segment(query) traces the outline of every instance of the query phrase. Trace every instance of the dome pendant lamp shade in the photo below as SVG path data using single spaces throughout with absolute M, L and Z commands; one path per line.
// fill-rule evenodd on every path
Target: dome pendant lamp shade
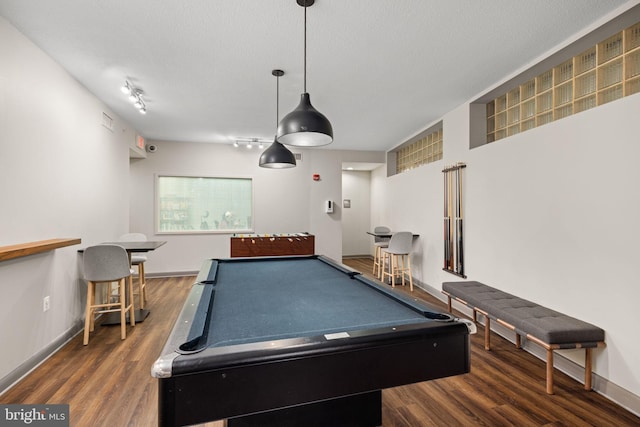
M 296 165 L 295 155 L 274 138 L 274 142 L 264 151 L 260 157 L 259 162 L 260 167 L 276 169 L 281 169 L 295 167 Z M 272 75 L 276 76 L 277 80 L 276 124 L 278 123 L 279 87 L 279 77 L 284 76 L 284 71 L 276 69 L 272 71 Z
M 259 166 L 266 168 L 279 169 L 295 167 L 296 165 L 295 155 L 283 145 L 275 140 L 261 155 L 259 161 Z
M 332 126 L 328 119 L 311 105 L 310 96 L 307 90 L 306 85 L 307 53 L 306 55 L 307 43 L 307 8 L 313 5 L 315 0 L 296 0 L 298 4 L 304 8 L 304 88 L 299 105 L 291 112 L 285 116 L 279 124 L 277 131 L 276 139 L 281 143 L 294 146 L 312 147 L 321 146 L 329 144 L 333 141 L 333 131 Z
M 311 105 L 309 93 L 302 93 L 299 105 L 291 112 L 284 117 L 278 126 L 277 137 L 278 141 L 287 145 L 313 147 L 326 145 L 331 143 L 333 139 L 333 131 L 332 126 L 328 119 Z

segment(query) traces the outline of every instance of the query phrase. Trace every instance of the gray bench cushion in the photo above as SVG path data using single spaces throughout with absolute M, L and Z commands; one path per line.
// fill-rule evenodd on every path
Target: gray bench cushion
M 604 342 L 604 330 L 593 325 L 547 308 L 475 281 L 467 282 L 443 282 L 443 290 L 453 296 L 464 300 L 472 307 L 488 313 L 490 317 L 502 320 L 511 325 L 520 333 L 529 334 L 548 344 L 568 344 L 596 342 Z

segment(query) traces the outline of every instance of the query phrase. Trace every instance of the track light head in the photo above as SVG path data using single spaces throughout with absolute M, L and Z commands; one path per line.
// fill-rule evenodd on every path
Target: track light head
M 142 115 L 146 114 L 146 105 L 142 97 L 144 92 L 140 88 L 136 88 L 126 79 L 125 82 L 121 87 L 121 91 L 126 95 L 128 95 L 128 98 L 134 105 L 139 111 Z

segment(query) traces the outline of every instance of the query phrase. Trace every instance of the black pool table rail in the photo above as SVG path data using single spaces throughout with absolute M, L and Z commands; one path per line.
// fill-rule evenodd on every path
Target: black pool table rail
M 219 269 L 218 267 L 221 262 L 230 264 L 237 263 L 243 263 L 249 265 L 253 263 L 268 262 L 273 260 L 273 257 L 235 257 L 237 258 L 217 259 L 208 259 L 204 261 L 200 271 L 196 278 L 196 283 L 216 284 Z M 300 259 L 316 259 L 341 271 L 348 275 L 359 275 L 362 273 L 343 264 L 338 263 L 328 257 L 320 255 L 294 255 L 290 256 L 281 256 L 277 258 L 282 261 Z
M 317 356 L 338 351 L 353 351 L 364 348 L 382 347 L 401 343 L 408 340 L 415 340 L 417 335 L 424 339 L 433 339 L 447 336 L 457 331 L 460 335 L 468 335 L 468 327 L 462 323 L 446 324 L 442 322 L 425 322 L 373 329 L 348 331 L 348 335 L 333 339 L 323 335 L 319 335 L 271 340 L 267 342 L 254 342 L 216 347 L 201 346 L 192 351 L 180 350 L 170 353 L 166 360 L 172 362 L 169 371 L 165 372 L 169 376 L 188 374 L 193 368 L 191 361 L 178 356 L 199 353 L 198 369 L 209 370 L 277 361 L 283 357 L 292 358 L 306 357 L 312 355 Z M 157 361 L 162 363 L 161 358 Z

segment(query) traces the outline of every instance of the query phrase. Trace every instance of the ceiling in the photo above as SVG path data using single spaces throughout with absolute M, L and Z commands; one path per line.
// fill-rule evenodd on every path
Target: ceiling
M 297 105 L 303 89 L 303 51 L 304 9 L 293 0 L 199 0 L 177 1 L 137 0 L 0 0 L 0 14 L 66 69 L 77 80 L 148 139 L 221 143 L 232 143 L 235 137 L 273 140 L 276 127 L 276 79 L 270 72 L 277 67 L 286 73 L 280 80 L 280 119 Z M 307 88 L 314 106 L 329 118 L 335 131 L 331 149 L 386 151 L 409 138 L 452 110 L 606 15 L 630 2 L 622 0 L 348 0 L 319 0 L 307 10 Z M 119 89 L 126 79 L 143 91 L 148 114 L 140 115 Z

